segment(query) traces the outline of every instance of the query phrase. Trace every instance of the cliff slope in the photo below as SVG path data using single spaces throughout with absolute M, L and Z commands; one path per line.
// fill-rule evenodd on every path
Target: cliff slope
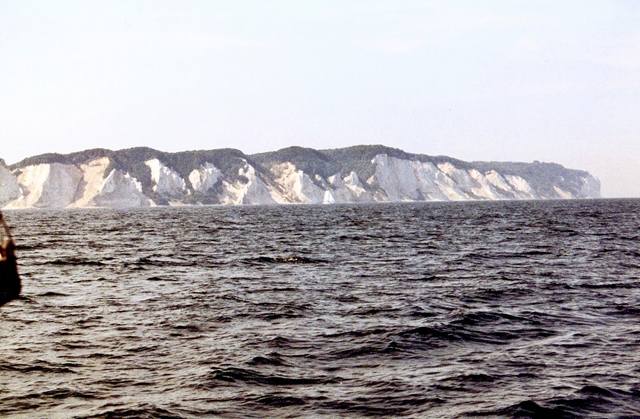
M 28 158 L 8 167 L 0 160 L 0 207 L 14 208 L 135 207 L 161 205 L 238 204 L 310 204 L 421 201 L 600 198 L 600 182 L 585 171 L 567 169 L 555 163 L 466 162 L 447 157 L 413 154 L 380 145 L 325 150 L 291 147 L 273 152 L 249 155 L 234 149 L 203 150 L 169 153 L 143 147 L 120 150 L 95 149 L 69 154 L 45 154 Z

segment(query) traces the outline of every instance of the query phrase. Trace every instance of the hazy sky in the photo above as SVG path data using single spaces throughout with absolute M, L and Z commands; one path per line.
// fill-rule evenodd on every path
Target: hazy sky
M 234 147 L 250 154 L 298 145 L 321 149 L 363 144 L 383 144 L 416 153 L 451 156 L 465 160 L 551 161 L 591 172 L 602 181 L 603 196 L 640 196 L 640 1 L 525 1 L 374 1 L 131 1 L 0 1 L 0 156 L 10 163 L 44 152 L 66 153 L 97 147 L 117 149 L 143 145 L 166 151 Z

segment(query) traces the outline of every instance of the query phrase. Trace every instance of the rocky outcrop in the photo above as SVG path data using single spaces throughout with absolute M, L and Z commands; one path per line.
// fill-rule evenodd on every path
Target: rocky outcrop
M 321 151 L 296 147 L 250 156 L 234 149 L 166 153 L 148 148 L 137 148 L 116 151 L 97 149 L 66 155 L 52 154 L 32 157 L 8 167 L 0 163 L 0 206 L 7 208 L 140 207 L 158 205 L 224 204 L 229 205 L 308 204 L 433 201 L 596 198 L 600 196 L 600 182 L 587 172 L 567 169 L 554 163 L 465 162 L 450 158 L 411 154 L 383 146 L 357 146 L 348 148 Z

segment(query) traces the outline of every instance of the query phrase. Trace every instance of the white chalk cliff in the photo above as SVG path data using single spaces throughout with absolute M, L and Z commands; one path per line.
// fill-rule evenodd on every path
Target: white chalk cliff
M 173 198 L 179 198 L 183 196 L 186 190 L 186 181 L 180 177 L 180 175 L 170 168 L 165 165 L 156 158 L 145 162 L 145 163 L 150 169 L 151 173 L 151 177 L 154 183 L 152 190 L 162 196 Z
M 143 194 L 140 182 L 133 178 L 129 174 L 112 168 L 106 175 L 109 163 L 109 158 L 100 158 L 89 162 L 80 166 L 83 174 L 83 178 L 82 187 L 75 201 L 68 207 L 111 207 L 118 208 L 151 206 L 155 203 Z
M 277 191 L 270 188 L 257 176 L 254 167 L 244 161 L 244 165 L 238 170 L 238 176 L 242 179 L 231 182 L 223 181 L 223 187 L 224 191 L 220 201 L 223 204 L 244 205 L 256 205 L 277 204 L 276 197 L 283 202 Z
M 165 153 L 150 149 L 94 150 L 66 155 L 38 156 L 9 167 L 0 165 L 0 208 L 21 208 L 140 207 L 158 205 L 187 205 L 210 204 L 240 205 L 249 204 L 321 204 L 344 203 L 478 200 L 595 198 L 600 196 L 600 182 L 586 172 L 567 169 L 553 163 L 467 163 L 448 158 L 413 155 L 381 146 L 359 146 L 347 149 L 319 151 L 295 147 L 248 157 L 236 150 L 215 150 L 199 152 Z
M 6 168 L 0 165 L 0 207 L 7 205 L 10 202 L 19 198 L 22 192 L 19 184 L 16 178 L 12 172 Z
M 314 204 L 323 203 L 325 198 L 325 191 L 315 184 L 306 173 L 296 168 L 293 164 L 286 162 L 271 168 L 271 172 L 276 176 L 275 182 L 281 187 L 285 194 L 285 199 L 283 203 L 288 201 L 297 203 Z
M 206 192 L 210 189 L 217 183 L 221 176 L 221 171 L 210 163 L 208 162 L 198 168 L 193 170 L 189 175 L 189 180 L 194 190 L 198 192 Z

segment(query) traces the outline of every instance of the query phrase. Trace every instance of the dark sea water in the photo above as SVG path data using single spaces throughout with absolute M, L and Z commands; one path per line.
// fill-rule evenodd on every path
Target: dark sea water
M 163 208 L 140 210 L 5 211 L 17 242 L 24 297 L 0 308 L 0 418 L 347 418 L 370 417 L 447 418 L 640 418 L 640 200 L 594 200 L 307 206 Z

